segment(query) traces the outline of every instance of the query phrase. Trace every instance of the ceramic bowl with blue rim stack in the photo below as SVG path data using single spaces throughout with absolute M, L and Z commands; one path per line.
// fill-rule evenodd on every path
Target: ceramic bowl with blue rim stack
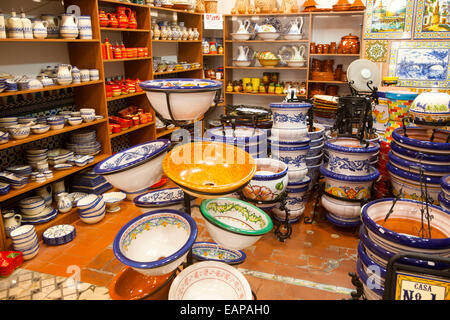
M 6 171 L 13 173 L 19 176 L 28 177 L 31 175 L 32 171 L 32 167 L 29 165 L 14 165 L 16 166 L 11 166 L 6 168 Z
M 22 224 L 26 225 L 27 224 L 34 225 L 43 224 L 48 222 L 56 218 L 58 214 L 57 210 L 50 206 L 45 206 L 41 212 L 39 214 L 31 216 L 23 214 L 22 215 Z
M 23 253 L 23 260 L 29 260 L 36 256 L 39 250 L 39 243 L 35 228 L 33 225 L 23 225 L 11 231 L 10 236 L 12 240 L 13 248 L 15 251 L 19 251 Z
M 106 211 L 106 204 L 102 196 L 94 195 L 95 194 L 90 194 L 78 200 L 76 204 L 78 208 L 79 219 L 88 224 L 92 224 L 96 223 L 100 221 L 104 218 Z
M 236 265 L 240 264 L 244 262 L 246 258 L 246 254 L 241 250 L 237 250 L 227 249 L 222 247 L 216 243 L 212 242 L 195 242 L 192 247 L 192 254 L 193 258 L 199 261 L 216 261 L 225 263 L 231 265 Z
M 57 225 L 49 228 L 45 230 L 42 236 L 44 243 L 51 246 L 55 246 L 64 244 L 69 242 L 73 240 L 76 236 L 76 230 L 74 226 L 65 224 L 67 225 Z
M 0 195 L 4 195 L 8 193 L 9 192 L 11 187 L 10 184 L 2 182 L 0 182 Z
M 94 169 L 94 173 L 103 176 L 112 185 L 122 191 L 127 192 L 133 192 L 147 188 L 158 182 L 161 178 L 163 173 L 162 166 L 162 162 L 169 148 L 170 144 L 169 140 L 162 139 L 147 142 L 119 152 L 97 164 Z
M 182 189 L 177 187 L 147 192 L 139 196 L 134 199 L 134 204 L 144 213 L 163 208 L 166 209 L 182 210 L 184 207 L 184 193 Z
M 380 148 L 379 144 L 375 142 L 361 143 L 358 139 L 342 137 L 328 139 L 325 143 L 326 152 L 328 155 L 328 162 L 320 167 L 320 173 L 324 176 L 325 180 L 324 194 L 322 197 L 322 204 L 327 211 L 327 218 L 333 224 L 342 227 L 357 227 L 360 223 L 359 211 L 362 202 L 370 199 L 373 185 L 380 175 L 379 171 L 375 167 L 371 166 L 372 157 L 378 152 Z

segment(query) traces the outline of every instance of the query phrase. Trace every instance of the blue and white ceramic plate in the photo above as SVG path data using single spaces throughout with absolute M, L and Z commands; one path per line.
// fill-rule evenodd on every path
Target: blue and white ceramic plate
M 39 219 L 41 220 L 37 220 L 25 221 L 23 219 L 23 224 L 29 224 L 34 225 L 46 223 L 52 220 L 56 217 L 58 213 L 56 209 L 55 211 L 54 209 L 53 214 L 52 214 L 45 218 Z
M 216 261 L 223 262 L 228 264 L 233 265 L 239 264 L 244 262 L 246 258 L 246 254 L 240 250 L 227 249 L 222 247 L 216 243 L 210 242 L 195 242 L 192 247 L 192 256 L 198 260 L 203 260 Z
M 58 164 L 53 166 L 54 169 L 57 170 L 64 170 L 69 169 L 73 167 L 73 166 L 74 165 L 65 163 L 63 164 Z
M 140 82 L 141 89 L 148 90 L 154 89 L 161 90 L 187 90 L 210 89 L 215 89 L 219 88 L 223 85 L 222 82 L 218 81 L 203 79 L 190 79 L 188 78 L 184 79 L 178 78 L 173 79 L 167 79 L 151 80 Z
M 170 141 L 166 139 L 161 139 L 144 143 L 125 150 L 114 155 L 106 159 L 95 166 L 94 171 L 97 174 L 103 175 L 117 173 L 140 165 L 155 158 L 168 149 L 170 145 Z
M 167 189 L 149 192 L 139 196 L 134 199 L 135 205 L 139 207 L 162 207 L 180 203 L 184 201 L 184 192 L 179 188 L 170 188 Z
M 71 241 L 75 238 L 76 234 L 75 227 L 71 225 L 57 225 L 52 227 L 45 230 L 42 237 L 43 237 L 43 241 L 48 245 L 59 245 L 67 243 Z

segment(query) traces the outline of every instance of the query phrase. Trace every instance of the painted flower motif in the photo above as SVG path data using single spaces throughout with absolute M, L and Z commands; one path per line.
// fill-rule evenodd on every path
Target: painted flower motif
M 348 195 L 346 196 L 350 199 L 354 199 L 357 194 L 357 192 L 353 189 L 349 189 L 346 194 Z
M 273 192 L 268 188 L 264 186 L 252 185 L 248 185 L 244 190 L 244 195 L 248 198 L 253 200 L 268 201 L 273 200 L 274 196 Z
M 384 40 L 378 40 L 370 41 L 371 40 L 367 41 L 366 52 L 366 58 L 374 62 L 386 62 L 387 58 L 387 54 L 388 50 L 387 49 L 388 41 Z

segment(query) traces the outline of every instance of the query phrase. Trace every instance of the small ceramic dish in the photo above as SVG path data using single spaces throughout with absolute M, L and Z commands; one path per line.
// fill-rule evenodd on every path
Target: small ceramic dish
M 81 117 L 84 122 L 87 123 L 93 122 L 96 118 L 95 114 L 85 115 L 81 114 Z
M 246 254 L 241 250 L 237 250 L 227 249 L 213 242 L 195 242 L 192 247 L 192 255 L 195 259 L 200 260 L 216 261 L 226 263 L 230 265 L 235 265 L 240 264 L 244 262 L 246 258 Z
M 60 130 L 64 128 L 65 124 L 64 122 L 60 124 L 57 124 L 49 123 L 50 125 L 50 129 L 53 130 Z
M 42 124 L 38 124 L 31 127 L 31 130 L 33 134 L 41 134 L 46 132 L 50 130 L 50 125 Z
M 68 121 L 71 126 L 73 126 L 80 125 L 83 121 L 82 117 L 81 116 L 79 117 L 72 117 L 68 118 Z
M 134 199 L 134 204 L 138 207 L 146 208 L 165 207 L 176 205 L 178 205 L 182 203 L 184 199 L 184 192 L 179 188 L 171 188 L 167 189 L 148 192 L 144 194 L 140 195 Z
M 72 164 L 64 163 L 60 164 L 57 164 L 52 167 L 56 170 L 65 170 L 70 169 L 74 166 Z
M 64 244 L 69 242 L 73 240 L 76 235 L 76 231 L 74 226 L 70 225 L 56 225 L 45 230 L 42 236 L 44 242 L 48 245 L 52 245 L 52 246 Z
M 0 195 L 4 195 L 7 194 L 10 190 L 10 184 L 5 183 L 1 182 L 0 183 Z
M 17 140 L 23 139 L 27 138 L 30 134 L 31 129 L 30 128 L 29 126 L 19 125 L 15 126 L 9 127 L 9 131 L 12 137 Z
M 126 198 L 126 194 L 122 192 L 112 192 L 108 193 L 103 193 L 103 198 L 106 204 L 106 212 L 113 213 L 120 211 L 120 203 Z
M 45 182 L 46 180 L 46 178 L 44 174 L 40 173 L 37 175 L 36 176 L 36 182 L 41 183 Z

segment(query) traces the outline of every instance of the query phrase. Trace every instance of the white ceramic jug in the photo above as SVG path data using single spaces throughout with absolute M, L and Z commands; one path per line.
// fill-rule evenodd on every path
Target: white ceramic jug
M 16 16 L 16 12 L 12 10 L 11 15 L 11 17 L 7 19 L 6 28 L 8 38 L 21 39 L 25 38 L 24 37 L 23 28 L 22 22 L 20 18 Z
M 47 22 L 47 28 L 48 38 L 52 39 L 57 38 L 59 38 L 59 33 L 60 21 L 58 17 L 53 15 L 47 14 L 43 14 L 45 15 L 41 15 L 41 17 L 42 21 Z
M 237 60 L 240 61 L 246 61 L 248 60 L 248 56 L 250 48 L 247 46 L 239 46 L 238 49 L 238 56 Z
M 5 39 L 6 37 L 6 30 L 5 19 L 3 14 L 0 14 L 0 39 Z
M 23 30 L 25 40 L 26 39 L 33 39 L 33 33 L 31 20 L 25 17 L 27 16 L 25 14 L 22 10 L 21 15 L 21 19 Z
M 83 15 L 78 17 L 78 27 L 80 39 L 92 39 L 92 32 L 91 21 L 91 17 L 87 15 Z
M 289 32 L 289 34 L 301 34 L 302 32 L 303 23 L 304 23 L 303 17 L 297 17 L 292 23 L 291 21 L 291 26 Z
M 243 23 L 240 19 L 239 22 L 239 27 L 237 31 L 237 33 L 248 33 L 249 28 L 251 23 L 250 20 L 245 20 Z
M 57 196 L 57 207 L 59 212 L 61 213 L 65 213 L 69 212 L 72 208 L 72 201 L 70 198 L 68 193 L 64 192 L 63 193 L 59 193 Z
M 293 55 L 292 60 L 297 61 L 305 61 L 304 55 L 305 53 L 305 46 L 294 46 L 292 47 L 294 51 L 294 57 Z
M 61 85 L 67 85 L 72 83 L 72 75 L 71 70 L 72 72 L 72 66 L 67 64 L 61 64 L 58 66 L 57 77 L 57 83 Z
M 78 19 L 75 15 L 69 14 L 64 14 L 62 15 L 61 16 L 61 24 L 59 30 L 61 37 L 67 39 L 75 39 L 77 38 L 79 34 L 78 27 Z
M 5 232 L 7 237 L 10 237 L 11 230 L 12 231 L 17 228 L 21 225 L 22 216 L 18 214 L 10 213 L 8 213 L 4 215 L 3 214 Z
M 47 21 L 35 20 L 33 24 L 33 34 L 34 38 L 41 39 L 43 39 L 47 38 L 48 34 L 47 29 L 48 23 Z

